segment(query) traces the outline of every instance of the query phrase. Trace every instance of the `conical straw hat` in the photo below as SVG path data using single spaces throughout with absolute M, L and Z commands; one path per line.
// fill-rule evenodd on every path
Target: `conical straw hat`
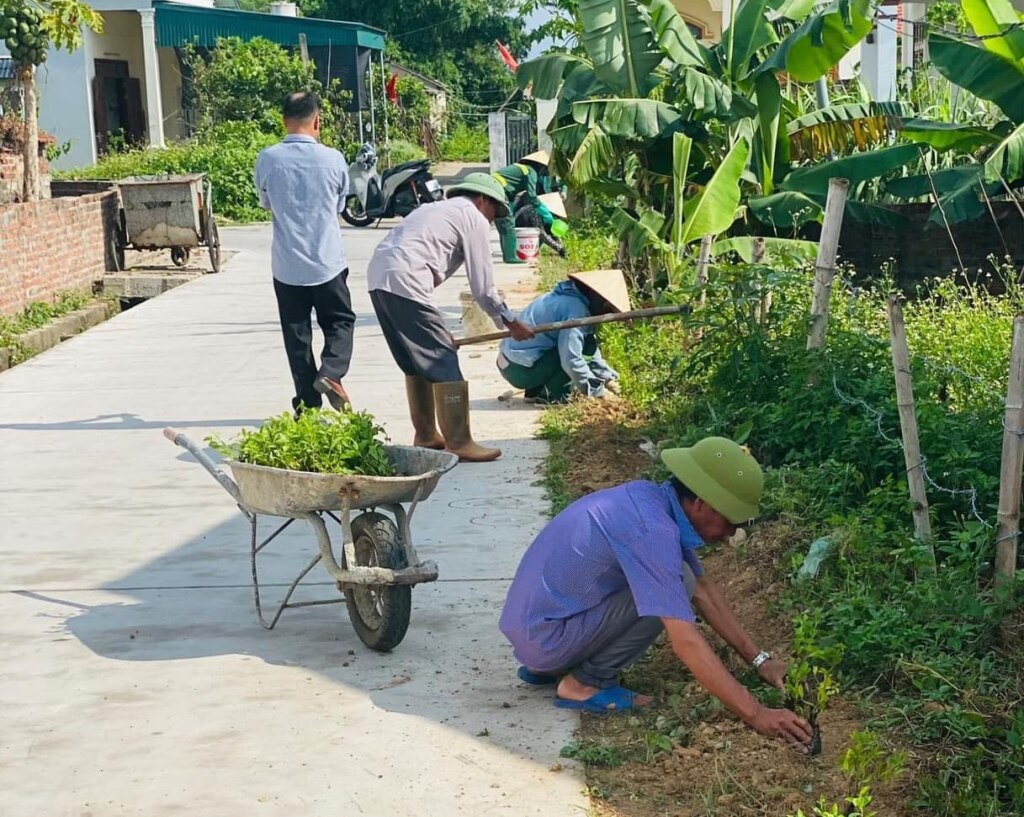
M 567 214 L 561 193 L 556 192 L 547 194 L 537 197 L 548 209 L 554 217 L 562 219 L 567 219 Z
M 546 167 L 549 165 L 550 159 L 548 152 L 543 150 L 539 150 L 522 157 L 518 162 L 531 162 Z
M 625 312 L 630 310 L 630 301 L 628 288 L 622 272 L 616 268 L 578 273 L 571 273 L 568 277 L 591 290 L 609 303 L 616 312 Z

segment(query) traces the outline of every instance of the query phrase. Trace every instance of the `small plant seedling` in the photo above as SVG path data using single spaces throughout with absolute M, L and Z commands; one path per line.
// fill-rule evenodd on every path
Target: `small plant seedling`
M 794 657 L 785 681 L 786 706 L 811 724 L 813 731 L 812 741 L 808 751 L 811 756 L 819 755 L 822 749 L 821 734 L 818 717 L 827 707 L 830 699 L 840 690 L 833 674 L 843 655 L 842 644 L 823 645 L 820 640 L 818 619 L 804 612 L 794 622 L 795 635 L 793 647 Z

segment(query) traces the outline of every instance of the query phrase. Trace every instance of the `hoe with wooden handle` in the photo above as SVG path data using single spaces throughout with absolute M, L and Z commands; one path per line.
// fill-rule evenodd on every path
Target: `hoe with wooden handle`
M 609 314 L 539 325 L 531 327 L 535 334 L 551 333 L 567 329 L 606 323 L 628 321 L 689 313 L 690 309 L 689 305 L 678 305 L 643 309 L 626 312 Z M 508 329 L 501 331 L 455 339 L 455 346 L 459 347 L 503 339 L 511 335 Z

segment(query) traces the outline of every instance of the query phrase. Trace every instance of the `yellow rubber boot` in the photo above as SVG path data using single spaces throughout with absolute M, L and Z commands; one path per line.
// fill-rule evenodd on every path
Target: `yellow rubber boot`
M 414 446 L 438 450 L 445 448 L 445 441 L 439 433 L 435 423 L 435 406 L 433 385 L 424 378 L 417 376 L 406 376 L 406 389 L 410 415 L 415 432 L 414 441 Z

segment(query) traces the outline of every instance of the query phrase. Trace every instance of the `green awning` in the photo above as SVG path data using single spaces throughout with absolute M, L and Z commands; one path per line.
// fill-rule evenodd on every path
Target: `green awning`
M 154 2 L 157 45 L 167 47 L 180 47 L 191 44 L 201 47 L 214 47 L 218 38 L 235 36 L 245 40 L 261 37 L 284 46 L 297 47 L 300 34 L 305 34 L 307 45 L 313 46 L 352 47 L 382 51 L 385 44 L 385 32 L 362 24 L 313 18 L 284 16 L 235 10 L 202 7 L 180 3 Z

